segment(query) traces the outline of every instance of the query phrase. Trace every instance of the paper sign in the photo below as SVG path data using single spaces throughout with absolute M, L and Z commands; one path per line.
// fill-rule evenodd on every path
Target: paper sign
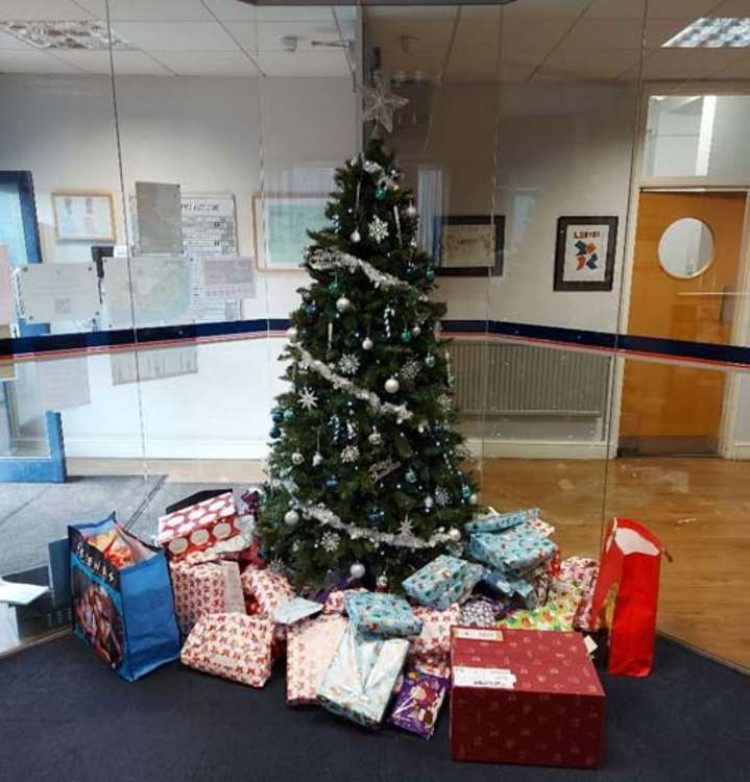
M 37 377 L 43 409 L 49 411 L 56 411 L 90 404 L 89 379 L 87 361 L 85 357 L 79 358 L 59 359 L 37 362 Z
M 197 373 L 198 367 L 197 349 L 195 344 L 188 344 L 175 347 L 147 350 L 131 351 L 111 354 L 110 359 L 113 385 L 121 385 L 129 383 L 149 381 Z
M 204 295 L 209 298 L 224 300 L 251 298 L 255 296 L 255 281 L 253 273 L 253 262 L 251 257 L 212 256 L 202 258 L 202 278 Z
M 0 245 L 0 324 L 9 324 L 16 320 L 13 296 L 12 275 L 11 264 L 10 259 L 6 245 Z
M 182 211 L 180 189 L 180 185 L 148 182 L 135 182 L 138 232 L 138 248 L 140 254 L 166 254 L 175 255 L 183 253 Z
M 497 630 L 473 628 L 455 628 L 454 633 L 456 638 L 461 638 L 475 640 L 480 640 L 503 641 L 503 635 L 502 631 Z
M 64 321 L 93 319 L 100 314 L 99 290 L 95 263 L 70 263 L 30 264 L 16 269 L 13 274 L 16 290 L 19 317 L 24 317 L 29 323 L 48 323 Z
M 510 669 L 465 667 L 456 665 L 453 669 L 453 681 L 454 687 L 477 687 L 497 689 L 514 689 L 517 679 Z

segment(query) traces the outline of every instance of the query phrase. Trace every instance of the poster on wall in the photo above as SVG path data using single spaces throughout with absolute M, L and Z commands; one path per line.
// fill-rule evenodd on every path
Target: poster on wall
M 178 255 L 183 253 L 183 237 L 180 186 L 175 184 L 148 182 L 135 182 L 135 195 L 138 232 L 137 246 L 139 254 L 163 254 Z
M 618 217 L 562 217 L 558 219 L 554 277 L 554 291 L 611 291 L 613 287 L 615 253 L 617 237 Z
M 116 238 L 113 195 L 109 192 L 91 191 L 55 191 L 51 193 L 56 235 L 57 241 L 91 241 L 114 242 Z
M 501 276 L 503 271 L 505 220 L 503 215 L 461 215 L 436 217 L 434 256 L 438 265 L 436 271 L 439 276 Z
M 259 268 L 267 270 L 299 270 L 306 248 L 312 243 L 307 232 L 320 230 L 329 224 L 325 211 L 328 200 L 327 196 L 302 194 L 296 195 L 275 195 L 265 194 L 253 196 L 253 220 L 256 254 Z
M 24 265 L 14 270 L 13 275 L 18 315 L 30 323 L 51 323 L 76 320 L 90 320 L 100 315 L 99 291 L 96 267 L 92 261 L 87 263 L 49 263 Z

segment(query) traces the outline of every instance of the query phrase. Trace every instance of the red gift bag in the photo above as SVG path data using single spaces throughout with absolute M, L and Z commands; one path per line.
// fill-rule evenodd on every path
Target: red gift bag
M 592 616 L 604 621 L 609 631 L 608 673 L 638 677 L 647 676 L 652 670 L 661 557 L 664 550 L 661 541 L 640 523 L 626 519 L 614 519 L 608 527 L 592 602 Z

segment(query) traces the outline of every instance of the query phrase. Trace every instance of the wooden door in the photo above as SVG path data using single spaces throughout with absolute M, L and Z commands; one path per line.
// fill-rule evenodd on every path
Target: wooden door
M 733 298 L 721 294 L 736 290 L 746 198 L 746 193 L 667 193 L 645 192 L 640 195 L 628 328 L 628 334 L 721 344 L 730 344 Z M 631 360 L 626 360 L 620 427 L 620 454 L 716 454 L 723 406 L 725 376 L 723 372 L 662 363 Z M 678 278 L 666 272 L 659 261 L 659 243 L 666 229 L 677 220 L 688 217 L 697 218 L 708 226 L 713 236 L 713 260 L 703 271 L 688 279 Z

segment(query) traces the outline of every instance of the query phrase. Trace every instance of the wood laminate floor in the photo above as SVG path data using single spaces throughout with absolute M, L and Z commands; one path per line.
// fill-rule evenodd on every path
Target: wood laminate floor
M 617 515 L 641 521 L 660 537 L 674 561 L 663 560 L 658 625 L 660 630 L 721 658 L 750 669 L 750 462 L 736 462 L 707 458 L 634 458 L 609 461 L 486 459 L 483 464 L 483 502 L 499 509 L 539 506 L 543 517 L 555 525 L 563 556 L 578 554 L 598 557 L 603 524 Z

